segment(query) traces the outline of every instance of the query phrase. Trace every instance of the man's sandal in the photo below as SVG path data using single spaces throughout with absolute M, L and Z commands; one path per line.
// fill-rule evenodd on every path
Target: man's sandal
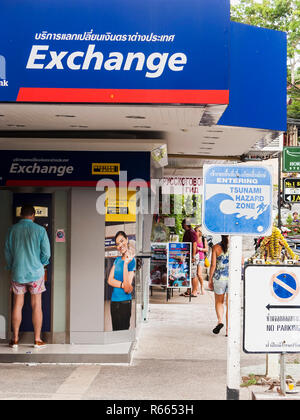
M 14 340 L 12 339 L 9 343 L 9 347 L 13 349 L 18 349 L 18 340 Z

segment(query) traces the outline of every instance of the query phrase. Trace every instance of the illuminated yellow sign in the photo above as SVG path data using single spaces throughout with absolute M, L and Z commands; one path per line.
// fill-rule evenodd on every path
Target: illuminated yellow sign
M 35 212 L 35 217 L 48 217 L 48 209 L 49 208 L 45 207 L 34 206 Z M 17 207 L 16 210 L 16 217 L 21 217 L 21 207 Z
M 106 192 L 106 200 L 105 204 L 106 210 L 106 222 L 136 222 L 136 191 L 130 191 L 130 192 L 125 189 L 112 189 L 108 188 Z
M 120 171 L 120 164 L 118 163 L 92 163 L 92 175 L 119 175 Z

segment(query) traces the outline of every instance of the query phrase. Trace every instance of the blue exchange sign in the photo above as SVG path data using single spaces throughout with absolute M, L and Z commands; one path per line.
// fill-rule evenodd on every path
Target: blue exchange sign
M 79 102 L 216 103 L 229 104 L 229 56 L 230 0 L 173 0 L 169 2 L 162 0 L 91 0 L 87 1 L 59 0 L 25 0 L 17 3 L 10 0 L 1 0 L 1 24 L 0 28 L 2 61 L 6 60 L 7 85 L 0 92 L 0 101 L 49 102 Z M 0 78 L 5 73 L 0 61 Z
M 204 183 L 203 224 L 208 231 L 215 234 L 250 235 L 264 235 L 271 229 L 272 223 L 272 176 L 269 168 L 237 165 L 204 165 Z

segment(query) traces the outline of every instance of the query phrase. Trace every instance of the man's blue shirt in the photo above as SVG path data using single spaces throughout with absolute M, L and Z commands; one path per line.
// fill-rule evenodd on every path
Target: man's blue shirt
M 48 264 L 51 255 L 49 239 L 46 230 L 41 226 L 28 219 L 21 219 L 19 222 L 11 227 L 7 235 L 5 246 L 5 256 L 7 263 L 7 269 L 12 271 L 12 280 L 22 284 L 33 282 L 41 278 L 44 273 L 44 266 Z

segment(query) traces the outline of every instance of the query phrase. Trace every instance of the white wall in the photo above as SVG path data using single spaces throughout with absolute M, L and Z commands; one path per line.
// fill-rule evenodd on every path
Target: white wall
M 96 199 L 102 194 L 94 190 L 74 188 L 71 194 L 71 238 L 70 261 L 70 339 L 71 343 L 80 344 L 99 344 L 103 342 L 104 322 L 104 260 L 105 238 L 105 216 L 97 214 L 96 207 Z

